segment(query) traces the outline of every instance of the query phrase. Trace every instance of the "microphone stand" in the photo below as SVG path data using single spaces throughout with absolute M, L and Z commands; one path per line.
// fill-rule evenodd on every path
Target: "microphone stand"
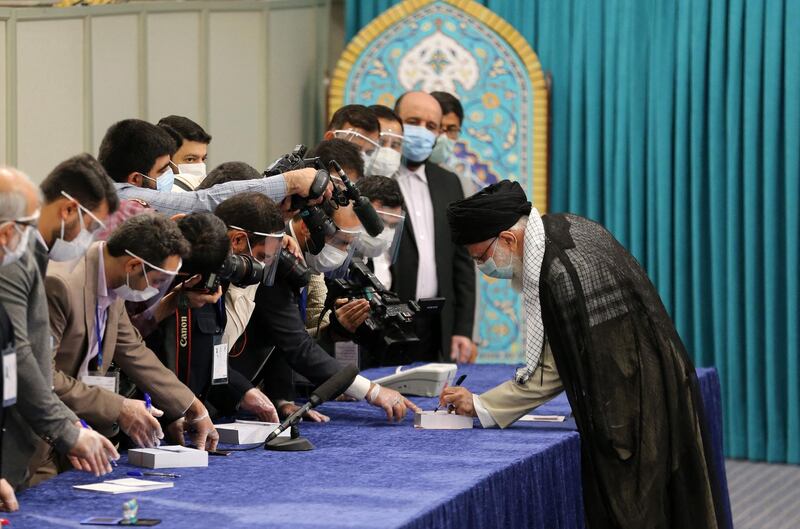
M 307 438 L 300 436 L 298 424 L 293 424 L 290 428 L 290 437 L 277 437 L 264 445 L 264 449 L 275 451 L 307 451 L 315 449 L 315 447 Z

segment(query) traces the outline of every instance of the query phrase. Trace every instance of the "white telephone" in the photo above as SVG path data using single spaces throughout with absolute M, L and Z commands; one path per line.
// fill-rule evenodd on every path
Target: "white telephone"
M 431 397 L 438 396 L 446 384 L 452 384 L 457 370 L 457 365 L 452 363 L 431 363 L 403 370 L 403 366 L 399 366 L 394 374 L 373 381 L 387 388 L 393 389 L 404 395 Z

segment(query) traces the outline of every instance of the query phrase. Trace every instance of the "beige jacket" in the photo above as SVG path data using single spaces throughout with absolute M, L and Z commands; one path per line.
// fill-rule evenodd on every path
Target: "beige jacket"
M 104 433 L 114 430 L 124 400 L 122 396 L 101 388 L 88 386 L 75 378 L 89 347 L 88 334 L 94 329 L 100 244 L 96 242 L 70 272 L 72 263 L 50 263 L 45 285 L 49 308 L 50 325 L 55 347 L 53 380 L 55 392 L 76 414 Z M 110 305 L 103 341 L 103 364 L 100 372 L 105 373 L 112 361 L 143 391 L 150 392 L 155 406 L 163 410 L 168 421 L 181 417 L 194 400 L 194 395 L 170 370 L 163 365 L 152 351 L 146 347 L 140 334 L 131 324 L 122 299 L 117 299 Z
M 509 380 L 487 391 L 479 396 L 481 404 L 486 408 L 499 427 L 505 428 L 535 408 L 549 401 L 563 391 L 563 385 L 557 370 L 549 343 L 546 342 L 544 348 L 541 359 L 541 368 L 536 370 L 526 384 L 520 385 L 513 380 Z

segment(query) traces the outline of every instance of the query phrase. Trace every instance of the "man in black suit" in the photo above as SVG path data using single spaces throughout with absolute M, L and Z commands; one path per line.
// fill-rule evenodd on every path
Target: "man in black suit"
M 446 301 L 440 317 L 418 318 L 416 328 L 420 343 L 412 353 L 412 360 L 439 361 L 447 358 L 463 362 L 468 361 L 471 355 L 475 297 L 475 272 L 473 263 L 466 251 L 452 242 L 445 210 L 449 204 L 463 198 L 462 187 L 456 174 L 428 161 L 440 129 L 442 110 L 436 99 L 424 92 L 408 92 L 399 97 L 394 110 L 402 120 L 404 133 L 403 154 L 404 161 L 395 176 L 401 188 L 408 213 L 397 261 L 392 268 L 393 288 L 404 301 L 433 297 L 444 297 Z

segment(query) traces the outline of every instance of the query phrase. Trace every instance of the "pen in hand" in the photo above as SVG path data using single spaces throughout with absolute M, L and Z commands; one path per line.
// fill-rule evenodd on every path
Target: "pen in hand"
M 460 386 L 466 378 L 467 374 L 462 374 L 457 380 L 455 384 L 453 385 L 456 387 Z M 437 405 L 434 411 L 434 413 L 438 412 L 440 405 Z
M 85 420 L 79 418 L 79 422 L 80 422 L 82 428 L 91 430 L 91 428 Z M 113 459 L 109 459 L 109 462 L 115 467 L 117 466 L 117 462 Z

